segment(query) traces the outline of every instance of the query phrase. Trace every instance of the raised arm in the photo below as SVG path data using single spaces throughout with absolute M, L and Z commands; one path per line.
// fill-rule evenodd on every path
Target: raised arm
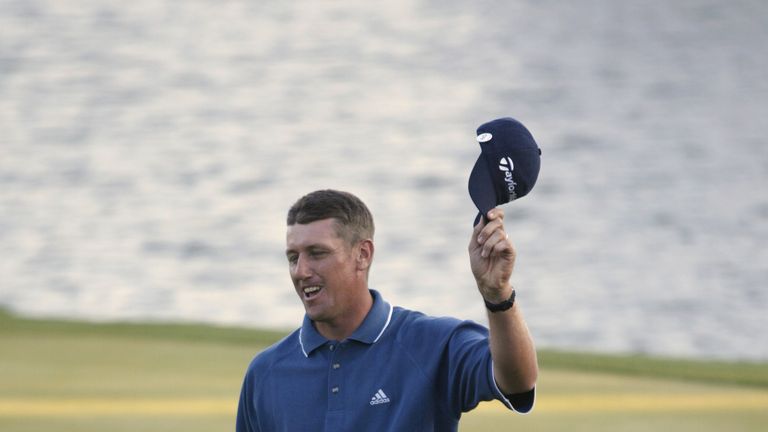
M 488 311 L 490 335 L 490 346 L 494 367 L 494 375 L 498 386 L 506 395 L 526 392 L 534 388 L 538 373 L 537 359 L 533 341 L 517 302 L 511 307 L 502 311 L 493 312 Z M 489 211 L 473 230 L 472 237 L 468 248 L 471 268 L 481 295 L 488 303 L 499 304 L 510 299 L 514 290 L 509 281 L 514 267 L 516 252 L 503 226 L 504 212 L 497 208 Z

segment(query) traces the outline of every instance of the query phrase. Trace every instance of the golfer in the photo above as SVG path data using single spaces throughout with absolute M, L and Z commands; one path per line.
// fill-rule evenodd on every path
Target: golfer
M 368 276 L 375 252 L 373 217 L 364 203 L 351 193 L 320 189 L 301 198 L 288 210 L 286 256 L 292 282 L 306 312 L 301 328 L 256 356 L 247 369 L 240 397 L 236 423 L 236 431 L 457 431 L 460 415 L 476 407 L 480 401 L 497 399 L 508 408 L 525 414 L 533 405 L 538 368 L 533 342 L 515 298 L 515 291 L 509 282 L 516 256 L 503 224 L 504 213 L 498 208 L 491 209 L 473 229 L 468 249 L 470 265 L 478 290 L 488 310 L 488 328 L 470 321 L 433 317 L 392 305 L 368 285 Z M 419 282 L 436 298 L 446 294 L 427 280 Z

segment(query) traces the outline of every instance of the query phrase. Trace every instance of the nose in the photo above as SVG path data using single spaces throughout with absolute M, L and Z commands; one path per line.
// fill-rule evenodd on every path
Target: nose
M 306 258 L 304 254 L 299 254 L 297 260 L 293 269 L 294 278 L 301 280 L 305 279 L 311 276 L 311 270 Z

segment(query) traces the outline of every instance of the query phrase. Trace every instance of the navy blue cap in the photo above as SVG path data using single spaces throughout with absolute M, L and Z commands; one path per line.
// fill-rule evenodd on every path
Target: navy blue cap
M 528 129 L 517 120 L 507 117 L 485 123 L 477 128 L 477 139 L 481 148 L 481 152 L 470 174 L 468 187 L 471 198 L 479 212 L 474 224 L 492 208 L 515 200 L 528 194 L 535 184 L 539 173 L 541 151 Z

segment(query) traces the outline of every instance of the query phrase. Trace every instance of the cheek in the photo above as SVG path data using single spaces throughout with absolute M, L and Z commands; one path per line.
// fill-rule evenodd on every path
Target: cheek
M 327 262 L 320 266 L 318 266 L 318 271 L 322 276 L 328 280 L 341 281 L 349 278 L 354 271 L 354 266 L 346 261 L 336 261 L 332 262 Z
M 289 275 L 292 281 L 296 281 L 298 278 L 294 267 L 290 266 L 289 267 Z

